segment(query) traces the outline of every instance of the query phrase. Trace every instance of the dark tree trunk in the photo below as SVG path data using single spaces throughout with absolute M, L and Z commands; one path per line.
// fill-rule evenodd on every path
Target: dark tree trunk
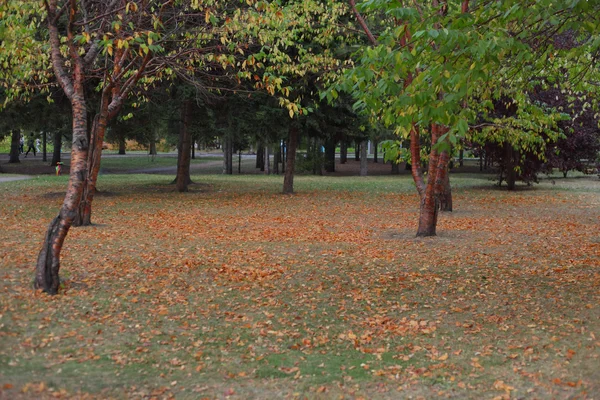
M 516 172 L 515 168 L 516 164 L 515 159 L 515 155 L 516 153 L 510 143 L 506 142 L 505 145 L 505 158 L 506 178 L 507 186 L 509 191 L 512 191 L 516 189 Z
M 342 140 L 340 144 L 340 164 L 345 164 L 347 161 L 347 154 L 348 144 L 346 140 Z
M 125 133 L 123 132 L 119 132 L 118 143 L 119 144 L 118 153 L 120 155 L 126 155 L 126 146 Z
M 191 145 L 191 159 L 194 159 L 195 161 L 196 156 L 195 149 L 196 145 L 196 141 L 194 140 L 192 140 Z
M 363 141 L 359 144 L 360 148 L 360 176 L 367 176 L 368 169 L 367 144 L 367 140 Z
M 463 167 L 464 165 L 464 149 L 461 148 L 459 152 L 459 167 Z
M 355 141 L 355 161 L 360 161 L 360 143 L 359 141 Z
M 19 155 L 20 153 L 20 133 L 17 129 L 12 131 L 11 140 L 11 145 L 9 159 L 9 163 L 20 163 Z
M 157 155 L 156 142 L 156 136 L 157 135 L 153 134 L 150 139 L 149 148 L 149 155 L 151 155 L 153 156 Z
M 190 173 L 190 160 L 191 134 L 189 128 L 191 119 L 193 102 L 189 100 L 184 100 L 181 111 L 180 140 L 181 143 L 180 148 L 180 154 L 176 180 L 176 187 L 178 192 L 187 192 L 189 183 L 191 182 Z
M 264 155 L 264 145 L 262 141 L 257 143 L 256 160 L 256 168 L 260 168 L 260 172 L 265 170 Z
M 287 146 L 285 141 L 282 141 L 281 148 L 281 172 L 284 173 L 285 173 L 286 168 L 287 152 Z
M 225 144 L 224 149 L 224 174 L 229 174 L 229 175 L 233 174 L 233 141 L 231 137 L 226 137 L 224 140 Z
M 336 143 L 335 139 L 328 139 L 325 144 L 325 171 L 329 173 L 335 172 L 335 155 Z
M 277 149 L 274 155 L 273 172 L 273 174 L 275 174 L 279 175 L 279 164 L 281 161 L 281 146 L 277 146 Z
M 51 162 L 51 166 L 55 166 L 61 161 L 62 139 L 62 131 L 58 131 L 54 133 L 53 142 L 53 157 Z
M 295 122 L 290 122 L 288 143 L 287 147 L 286 156 L 286 166 L 284 178 L 283 189 L 283 194 L 292 194 L 294 191 L 293 184 L 295 165 L 296 153 L 298 142 L 298 128 Z
M 376 163 L 378 163 L 378 143 L 377 141 L 373 141 L 374 151 L 374 158 L 373 162 Z
M 47 161 L 47 134 L 48 133 L 44 132 L 42 134 L 42 143 L 43 147 L 42 152 L 42 161 L 45 162 Z
M 394 161 L 392 161 L 391 164 L 391 174 L 396 175 L 400 174 L 400 170 L 399 166 L 400 164 Z
M 270 168 L 270 149 L 268 145 L 265 145 L 264 150 L 264 161 L 265 161 L 264 165 L 265 165 L 264 169 L 264 173 L 267 175 L 269 175 L 271 173 Z

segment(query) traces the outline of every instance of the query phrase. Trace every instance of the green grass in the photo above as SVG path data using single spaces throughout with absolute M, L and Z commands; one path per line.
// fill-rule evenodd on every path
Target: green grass
M 100 192 L 94 200 L 93 227 L 71 229 L 61 257 L 62 292 L 53 298 L 31 291 L 33 266 L 47 225 L 60 206 L 68 178 L 51 176 L 0 184 L 0 240 L 5 245 L 0 268 L 0 398 L 51 398 L 52 391 L 66 390 L 66 397 L 88 394 L 96 398 L 298 398 L 470 398 L 475 399 L 502 396 L 545 399 L 593 396 L 599 389 L 600 326 L 598 285 L 597 216 L 600 209 L 599 183 L 592 178 L 558 179 L 512 193 L 494 188 L 488 176 L 468 174 L 453 175 L 455 213 L 440 215 L 438 238 L 415 239 L 418 200 L 410 176 L 342 177 L 296 176 L 294 197 L 281 195 L 282 176 L 192 175 L 191 193 L 175 193 L 171 175 L 100 175 Z

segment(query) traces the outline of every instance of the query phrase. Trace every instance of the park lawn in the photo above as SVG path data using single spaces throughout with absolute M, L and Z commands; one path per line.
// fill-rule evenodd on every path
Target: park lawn
M 67 177 L 48 177 L 0 184 L 0 238 L 3 247 L 0 292 L 0 398 L 199 398 L 368 398 L 394 399 L 401 398 L 595 398 L 600 391 L 600 181 L 594 178 L 560 179 L 511 193 L 493 188 L 486 178 L 464 174 L 453 176 L 455 212 L 441 214 L 437 238 L 415 238 L 418 203 L 410 177 L 296 177 L 296 196 L 280 195 L 282 177 L 197 175 L 191 193 L 174 193 L 170 175 L 105 175 L 99 179 L 101 191 L 94 201 L 93 227 L 71 229 L 62 254 L 62 291 L 54 298 L 31 290 L 34 265 L 47 224 L 61 204 Z

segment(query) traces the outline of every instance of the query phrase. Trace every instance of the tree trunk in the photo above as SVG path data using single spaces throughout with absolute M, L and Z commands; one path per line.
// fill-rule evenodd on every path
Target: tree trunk
M 335 155 L 336 143 L 335 139 L 331 138 L 325 142 L 325 171 L 329 173 L 335 172 Z
M 440 210 L 444 212 L 452 212 L 452 194 L 449 177 L 449 173 L 448 169 L 445 173 L 445 178 L 441 189 L 442 191 L 440 194 Z
M 46 132 L 42 132 L 42 143 L 43 147 L 42 152 L 42 161 L 45 162 L 47 161 L 47 134 Z
M 265 164 L 264 171 L 265 175 L 269 175 L 271 173 L 270 168 L 270 150 L 268 145 L 265 145 L 264 150 L 264 158 Z
M 191 159 L 195 160 L 196 158 L 196 151 L 195 153 L 196 145 L 196 141 L 194 138 L 191 142 Z
M 264 155 L 264 145 L 262 141 L 257 143 L 256 162 L 256 168 L 260 168 L 261 172 L 265 170 Z
M 515 152 L 511 144 L 507 142 L 505 144 L 505 157 L 506 179 L 507 185 L 509 191 L 515 191 L 516 187 Z
M 88 226 L 92 224 L 91 219 L 93 198 L 96 193 L 96 185 L 100 167 L 103 140 L 107 124 L 107 115 L 108 113 L 107 108 L 95 116 L 90 132 L 89 150 L 87 156 L 87 169 L 84 181 L 81 200 L 79 203 L 77 214 L 73 222 L 73 226 Z
M 157 154 L 156 143 L 156 138 L 157 136 L 155 132 L 153 135 L 151 135 L 149 146 L 149 155 L 155 156 Z
M 359 141 L 355 141 L 355 161 L 360 161 L 360 143 Z
M 192 111 L 192 102 L 189 100 L 184 100 L 181 111 L 180 140 L 181 144 L 180 149 L 181 156 L 179 158 L 179 162 L 177 170 L 176 187 L 178 192 L 188 192 L 188 185 L 191 181 L 190 174 L 190 160 L 191 134 L 189 128 Z
M 348 144 L 346 140 L 342 140 L 340 144 L 340 164 L 345 164 L 347 161 L 347 154 Z
M 367 176 L 368 167 L 367 160 L 368 162 L 367 151 L 367 141 L 365 140 L 360 143 L 360 176 Z
M 119 132 L 119 138 L 118 136 L 119 144 L 118 154 L 121 155 L 126 155 L 126 146 L 125 133 L 123 132 Z
M 396 175 L 400 174 L 400 170 L 399 166 L 400 164 L 395 161 L 391 161 L 391 174 Z
M 277 146 L 277 149 L 274 155 L 273 172 L 273 174 L 275 174 L 279 175 L 280 171 L 279 170 L 279 165 L 281 161 L 281 146 Z
M 58 131 L 54 133 L 53 142 L 53 157 L 51 162 L 51 166 L 55 166 L 61 161 L 62 139 L 62 131 Z
M 446 128 L 434 124 L 431 129 L 432 141 L 432 146 L 429 157 L 428 180 L 424 190 L 422 184 L 417 183 L 417 188 L 421 197 L 419 224 L 417 233 L 417 237 L 431 236 L 435 236 L 438 216 L 439 202 L 439 196 L 442 190 L 445 179 L 445 174 L 448 167 L 449 156 L 447 152 L 443 152 L 439 154 L 435 147 L 439 137 L 445 133 Z M 417 148 L 413 147 L 413 141 L 415 141 L 411 131 L 411 153 L 413 173 L 413 178 L 419 174 L 415 170 L 418 164 L 414 160 L 421 160 L 416 154 Z
M 464 150 L 462 147 L 459 151 L 459 167 L 463 167 L 464 165 Z
M 58 215 L 52 221 L 49 226 L 37 260 L 34 287 L 50 294 L 57 294 L 60 283 L 59 275 L 60 263 L 60 254 L 64 241 L 77 213 L 83 190 L 87 173 L 88 144 L 87 131 L 87 115 L 82 87 L 77 87 L 71 101 L 72 105 L 73 124 L 73 136 L 69 182 L 63 204 Z
M 9 159 L 9 163 L 20 163 L 19 155 L 20 153 L 20 131 L 15 129 L 16 130 L 12 130 L 11 141 L 11 145 Z
M 296 153 L 298 142 L 298 128 L 295 122 L 291 121 L 289 129 L 289 136 L 286 154 L 286 166 L 284 178 L 283 189 L 283 194 L 293 194 L 294 190 L 293 185 L 294 173 L 295 165 Z
M 374 158 L 373 162 L 376 163 L 378 163 L 378 143 L 377 141 L 373 141 L 374 153 Z

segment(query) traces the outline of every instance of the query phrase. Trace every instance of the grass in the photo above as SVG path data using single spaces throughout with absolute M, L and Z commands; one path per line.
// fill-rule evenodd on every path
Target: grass
M 0 268 L 0 398 L 50 398 L 61 393 L 63 397 L 122 398 L 340 398 L 555 398 L 592 397 L 600 392 L 598 364 L 600 355 L 599 235 L 600 183 L 592 177 L 558 179 L 511 193 L 494 188 L 486 176 L 463 174 L 453 176 L 455 213 L 440 215 L 438 238 L 415 239 L 418 203 L 410 177 L 295 177 L 296 196 L 281 196 L 281 176 L 195 175 L 191 193 L 174 193 L 170 175 L 103 175 L 94 205 L 94 227 L 71 229 L 62 254 L 62 290 L 59 296 L 51 297 L 31 291 L 33 265 L 48 221 L 58 211 L 67 177 L 48 177 L 0 184 L 0 238 L 5 249 Z

